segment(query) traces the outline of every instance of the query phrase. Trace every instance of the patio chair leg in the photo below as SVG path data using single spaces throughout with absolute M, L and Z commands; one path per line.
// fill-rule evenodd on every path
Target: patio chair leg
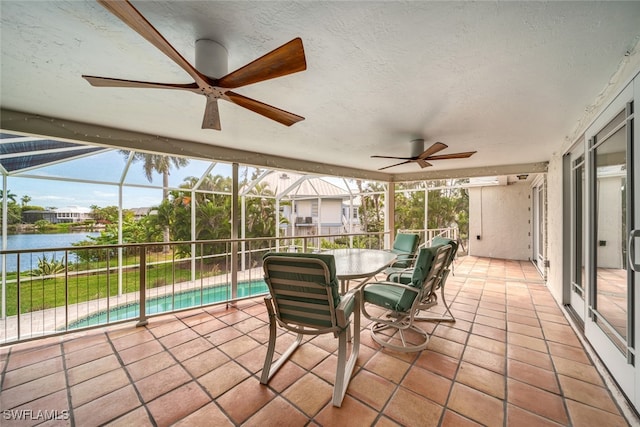
M 423 330 L 416 325 L 404 323 L 390 324 L 379 322 L 371 324 L 371 336 L 373 340 L 382 346 L 400 352 L 414 352 L 423 350 L 427 347 L 429 340 L 429 335 Z M 404 334 L 404 330 L 410 330 L 422 337 L 420 343 L 413 345 L 407 343 Z M 393 344 L 391 341 L 395 336 L 397 332 L 399 335 L 402 345 Z M 392 330 L 396 331 L 390 335 L 385 335 L 383 332 L 388 329 Z
M 416 315 L 414 319 L 417 321 L 425 321 L 448 322 L 455 322 L 456 320 L 451 311 L 449 305 L 446 301 L 444 293 L 444 286 L 440 287 L 441 295 L 441 299 L 444 306 L 446 310 L 446 313 L 440 316 Z M 421 311 L 431 307 L 431 303 L 427 306 L 418 307 Z
M 267 304 L 267 309 L 269 316 L 270 323 L 269 340 L 267 352 L 260 381 L 261 384 L 267 384 L 271 378 L 291 355 L 301 344 L 303 336 L 302 334 L 297 334 L 297 338 L 281 356 L 279 359 L 272 363 L 272 361 L 275 351 L 275 347 L 277 335 L 276 322 L 274 311 L 271 300 L 265 297 L 265 301 Z
M 360 315 L 359 304 L 354 309 L 353 336 L 353 340 L 351 340 L 351 325 L 339 334 L 338 351 L 338 358 L 333 396 L 333 406 L 340 407 L 344 398 L 352 374 L 356 363 L 359 352 L 360 340 Z M 346 360 L 347 341 L 354 341 L 353 342 L 350 358 Z

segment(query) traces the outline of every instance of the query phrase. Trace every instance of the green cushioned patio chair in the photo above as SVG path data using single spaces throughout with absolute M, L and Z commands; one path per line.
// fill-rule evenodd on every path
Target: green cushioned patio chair
M 419 243 L 420 237 L 418 234 L 410 233 L 397 233 L 391 252 L 397 255 L 397 259 L 387 270 L 387 274 L 392 272 L 410 268 L 414 263 Z
M 361 288 L 361 309 L 365 317 L 373 321 L 371 325 L 371 335 L 374 341 L 385 347 L 402 352 L 407 352 L 423 350 L 428 345 L 429 335 L 418 326 L 414 324 L 415 316 L 424 300 L 428 300 L 444 270 L 451 250 L 451 245 L 436 246 L 420 249 L 410 280 L 407 284 L 385 281 L 366 284 Z M 385 309 L 372 311 L 372 307 Z
M 431 240 L 431 247 L 436 247 L 446 245 L 450 245 L 452 248 L 446 261 L 445 268 L 435 284 L 433 291 L 429 296 L 422 301 L 418 308 L 421 313 L 415 315 L 415 320 L 422 321 L 436 321 L 455 322 L 455 319 L 445 298 L 445 286 L 448 276 L 452 270 L 455 257 L 459 246 L 457 241 L 451 239 L 438 236 Z M 392 272 L 387 277 L 387 281 L 389 281 L 406 284 L 411 281 L 411 270 Z M 425 311 L 435 306 L 438 302 L 437 290 L 440 290 L 441 298 L 445 311 L 442 315 L 436 315 L 428 313 Z
M 359 295 L 355 289 L 341 296 L 339 292 L 339 283 L 336 277 L 335 259 L 333 255 L 304 253 L 267 253 L 263 260 L 265 277 L 270 293 L 265 299 L 269 317 L 270 329 L 268 348 L 260 382 L 265 385 L 277 371 L 301 344 L 304 335 L 317 335 L 331 333 L 338 338 L 338 356 L 333 397 L 333 406 L 340 407 L 353 371 L 359 351 L 360 339 L 360 312 Z M 281 356 L 273 363 L 277 334 L 276 324 L 297 334 L 297 338 Z M 353 342 L 350 356 L 347 360 L 347 341 L 351 341 L 351 318 L 353 314 Z

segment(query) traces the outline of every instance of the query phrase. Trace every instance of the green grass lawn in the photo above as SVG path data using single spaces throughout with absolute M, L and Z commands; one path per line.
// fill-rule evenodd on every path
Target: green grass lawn
M 58 273 L 52 278 L 21 276 L 20 293 L 20 313 L 25 313 L 67 305 L 118 295 L 118 272 L 114 262 L 109 263 L 113 266 L 108 273 L 104 270 L 106 266 L 106 262 L 76 264 L 68 269 L 68 291 L 65 285 L 65 272 Z M 191 280 L 191 271 L 189 263 L 169 260 L 166 264 L 147 265 L 146 278 L 146 288 L 148 289 Z M 130 257 L 124 261 L 125 267 L 122 276 L 122 293 L 139 292 L 140 288 L 140 268 L 130 266 L 136 265 L 138 261 L 137 257 Z M 17 283 L 7 283 L 7 316 L 16 315 L 18 302 Z M 197 278 L 215 275 L 216 268 L 205 269 L 204 275 L 197 274 Z M 16 273 L 7 273 L 8 282 L 16 279 Z M 100 270 L 104 271 L 88 273 L 82 272 Z

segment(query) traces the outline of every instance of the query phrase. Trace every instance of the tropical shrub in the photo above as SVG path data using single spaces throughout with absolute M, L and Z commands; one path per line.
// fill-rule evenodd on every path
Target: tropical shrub
M 50 260 L 45 254 L 42 258 L 38 257 L 38 268 L 30 271 L 29 276 L 47 276 L 61 273 L 65 271 L 65 267 L 64 263 L 60 260 L 56 260 L 53 254 Z

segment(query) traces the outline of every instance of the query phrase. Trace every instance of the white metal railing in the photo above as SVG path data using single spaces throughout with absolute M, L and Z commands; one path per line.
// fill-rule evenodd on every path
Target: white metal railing
M 4 266 L 8 257 L 15 257 L 16 271 L 2 273 L 2 312 L 0 318 L 0 345 L 120 322 L 136 320 L 139 325 L 144 325 L 150 316 L 202 306 L 229 302 L 264 294 L 267 290 L 262 271 L 262 257 L 269 251 L 286 251 L 313 252 L 328 248 L 349 247 L 384 248 L 385 232 L 349 234 L 175 242 L 51 248 L 41 249 L 0 251 Z M 240 247 L 237 254 L 230 253 L 233 247 Z

